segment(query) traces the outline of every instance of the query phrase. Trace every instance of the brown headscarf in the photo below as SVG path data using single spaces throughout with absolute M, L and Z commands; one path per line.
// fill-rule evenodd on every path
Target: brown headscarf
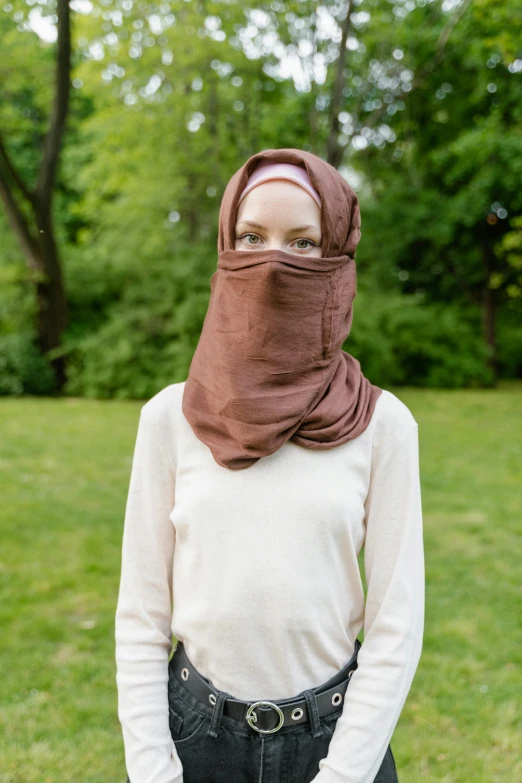
M 363 376 L 359 361 L 340 348 L 351 330 L 356 283 L 355 251 L 360 238 L 360 213 L 357 195 L 335 168 L 310 152 L 291 148 L 265 150 L 251 156 L 230 180 L 224 192 L 219 214 L 218 267 L 211 279 L 211 293 L 207 314 L 184 388 L 182 409 L 196 436 L 209 447 L 217 464 L 232 470 L 247 469 L 263 456 L 268 456 L 289 440 L 300 446 L 312 449 L 332 448 L 359 436 L 368 427 L 380 389 Z M 322 258 L 294 255 L 278 249 L 235 251 L 235 226 L 239 199 L 252 171 L 262 159 L 303 166 L 321 199 Z

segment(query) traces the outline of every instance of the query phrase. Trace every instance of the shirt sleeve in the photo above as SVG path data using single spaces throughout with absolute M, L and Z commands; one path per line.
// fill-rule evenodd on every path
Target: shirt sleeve
M 313 783 L 373 783 L 378 772 L 407 697 L 421 655 L 424 624 L 425 580 L 418 438 L 418 426 L 415 422 L 404 436 L 391 447 L 372 472 L 365 508 L 366 533 L 364 559 L 367 587 L 364 621 L 364 639 L 358 655 L 358 666 L 349 683 L 342 711 L 330 742 L 327 756 L 319 762 L 319 772 Z
M 120 583 L 115 620 L 115 636 L 116 678 L 118 694 L 118 717 L 122 727 L 127 773 L 131 783 L 182 783 L 182 766 L 170 734 L 168 698 L 168 661 L 172 646 L 171 622 L 172 614 L 172 571 L 175 542 L 175 529 L 169 517 L 174 505 L 175 489 L 175 466 L 173 460 L 168 458 L 158 438 L 145 404 L 141 409 L 124 520 Z

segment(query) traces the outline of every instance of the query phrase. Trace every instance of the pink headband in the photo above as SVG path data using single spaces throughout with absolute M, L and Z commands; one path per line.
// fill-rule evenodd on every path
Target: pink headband
M 319 195 L 311 183 L 306 170 L 302 167 L 293 164 L 281 163 L 271 163 L 268 161 L 261 161 L 250 176 L 247 183 L 239 199 L 238 205 L 251 190 L 265 181 L 276 179 L 283 179 L 293 181 L 307 191 L 314 199 L 321 209 L 321 200 Z

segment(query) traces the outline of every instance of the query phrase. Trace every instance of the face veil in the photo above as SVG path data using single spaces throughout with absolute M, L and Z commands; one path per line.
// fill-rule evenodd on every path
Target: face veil
M 355 251 L 360 238 L 360 214 L 357 196 L 335 168 L 310 152 L 291 148 L 267 150 L 254 154 L 231 178 L 225 190 L 219 211 L 218 268 L 212 277 L 209 306 L 183 391 L 182 410 L 197 438 L 207 445 L 218 465 L 233 470 L 247 469 L 262 457 L 270 455 L 289 440 L 302 447 L 314 449 L 333 448 L 359 436 L 368 426 L 381 389 L 364 377 L 358 360 L 340 348 L 351 330 L 356 284 Z M 235 250 L 235 228 L 238 203 L 251 173 L 261 161 L 289 163 L 305 168 L 310 181 L 321 197 L 322 258 L 296 255 L 277 249 L 254 251 Z

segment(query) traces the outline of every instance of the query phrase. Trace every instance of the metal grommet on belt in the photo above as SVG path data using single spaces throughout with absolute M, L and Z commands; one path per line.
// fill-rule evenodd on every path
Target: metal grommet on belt
M 186 681 L 188 679 L 189 673 L 187 668 L 183 668 L 181 671 L 181 675 L 182 679 Z
M 293 720 L 297 720 L 301 718 L 304 714 L 302 709 L 301 708 L 297 708 L 292 711 L 291 716 Z
M 348 674 L 348 679 L 350 679 L 353 674 L 354 670 L 353 668 Z
M 342 699 L 342 694 L 340 693 L 335 693 L 332 697 L 332 703 L 335 707 L 336 706 L 341 703 Z
M 216 703 L 216 698 L 214 694 L 209 694 L 209 702 L 213 705 L 217 704 Z

